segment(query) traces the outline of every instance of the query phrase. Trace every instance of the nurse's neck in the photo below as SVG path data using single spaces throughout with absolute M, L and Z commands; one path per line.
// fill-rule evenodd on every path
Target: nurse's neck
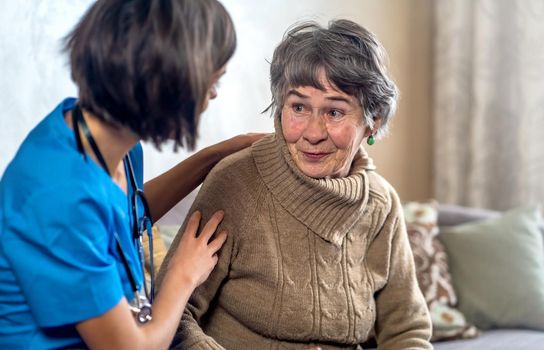
M 129 129 L 125 127 L 111 124 L 101 120 L 87 110 L 82 110 L 83 116 L 92 136 L 100 151 L 107 165 L 109 173 L 115 182 L 120 179 L 126 179 L 124 170 L 123 161 L 124 156 L 130 151 L 139 140 L 137 135 Z M 83 133 L 81 127 L 79 128 L 82 143 L 87 154 L 100 166 L 100 164 L 87 139 Z M 65 120 L 68 126 L 73 130 L 72 115 L 72 110 L 65 112 Z M 121 186 L 124 190 L 126 186 Z

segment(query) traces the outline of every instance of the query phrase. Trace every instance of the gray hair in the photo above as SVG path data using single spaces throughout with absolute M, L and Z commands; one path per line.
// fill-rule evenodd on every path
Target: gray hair
M 323 90 L 325 89 L 319 80 L 319 74 L 323 70 L 328 80 L 342 91 L 357 98 L 360 102 L 364 112 L 365 125 L 373 127 L 375 119 L 381 119 L 381 127 L 375 132 L 378 137 L 385 134 L 389 120 L 395 113 L 399 89 L 388 75 L 385 50 L 373 34 L 361 26 L 351 21 L 342 19 L 331 21 L 328 28 L 324 28 L 315 22 L 305 22 L 296 25 L 285 34 L 282 41 L 275 49 L 270 68 L 272 103 L 267 109 L 272 111 L 275 117 L 279 117 L 289 87 L 310 86 Z

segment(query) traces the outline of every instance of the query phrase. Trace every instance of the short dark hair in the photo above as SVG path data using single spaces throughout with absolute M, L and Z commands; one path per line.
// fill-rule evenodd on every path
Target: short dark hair
M 224 7 L 216 0 L 98 0 L 89 9 L 65 40 L 65 50 L 69 53 L 72 78 L 78 88 L 80 105 L 104 121 L 130 128 L 145 141 L 152 141 L 158 149 L 162 143 L 173 138 L 176 145 L 193 149 L 196 141 L 199 116 L 215 72 L 225 65 L 232 56 L 236 46 L 236 37 L 232 20 Z
M 365 125 L 372 127 L 376 118 L 381 118 L 381 125 L 376 134 L 381 135 L 387 130 L 388 122 L 395 112 L 398 93 L 396 85 L 388 75 L 385 50 L 374 35 L 369 31 L 356 23 L 349 20 L 341 19 L 330 22 L 327 29 L 312 21 L 298 24 L 288 31 L 281 42 L 274 51 L 270 69 L 272 100 L 271 108 L 276 117 L 280 115 L 289 87 L 310 86 L 323 90 L 324 88 L 319 80 L 320 71 L 324 71 L 327 79 L 342 91 L 357 98 L 361 104 L 364 114 Z

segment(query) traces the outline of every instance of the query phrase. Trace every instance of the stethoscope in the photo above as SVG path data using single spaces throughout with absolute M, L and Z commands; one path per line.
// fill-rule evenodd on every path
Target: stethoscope
M 132 189 L 131 204 L 133 238 L 137 245 L 143 276 L 145 263 L 142 240 L 144 228 L 147 231 L 149 246 L 150 276 L 151 280 L 149 291 L 144 279 L 143 284 L 144 294 L 138 286 L 135 277 L 128 263 L 128 261 L 121 244 L 118 234 L 114 233 L 117 250 L 125 269 L 134 294 L 134 298 L 130 303 L 130 308 L 139 323 L 146 323 L 152 319 L 152 304 L 154 292 L 153 240 L 152 239 L 152 218 L 151 218 L 148 204 L 142 189 L 138 188 L 130 157 L 126 154 L 123 160 L 125 167 L 128 171 Z M 83 146 L 79 132 L 80 127 L 102 168 L 111 176 L 108 169 L 105 161 L 94 139 L 82 114 L 81 109 L 77 103 L 72 111 L 73 127 L 78 150 L 85 158 L 87 156 Z M 143 205 L 144 214 L 141 226 L 140 223 L 138 209 L 138 197 Z

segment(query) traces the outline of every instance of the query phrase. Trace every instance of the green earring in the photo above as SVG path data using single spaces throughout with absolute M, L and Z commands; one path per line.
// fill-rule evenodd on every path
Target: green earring
M 367 144 L 371 146 L 372 145 L 376 142 L 375 141 L 374 135 L 370 135 L 367 139 Z

